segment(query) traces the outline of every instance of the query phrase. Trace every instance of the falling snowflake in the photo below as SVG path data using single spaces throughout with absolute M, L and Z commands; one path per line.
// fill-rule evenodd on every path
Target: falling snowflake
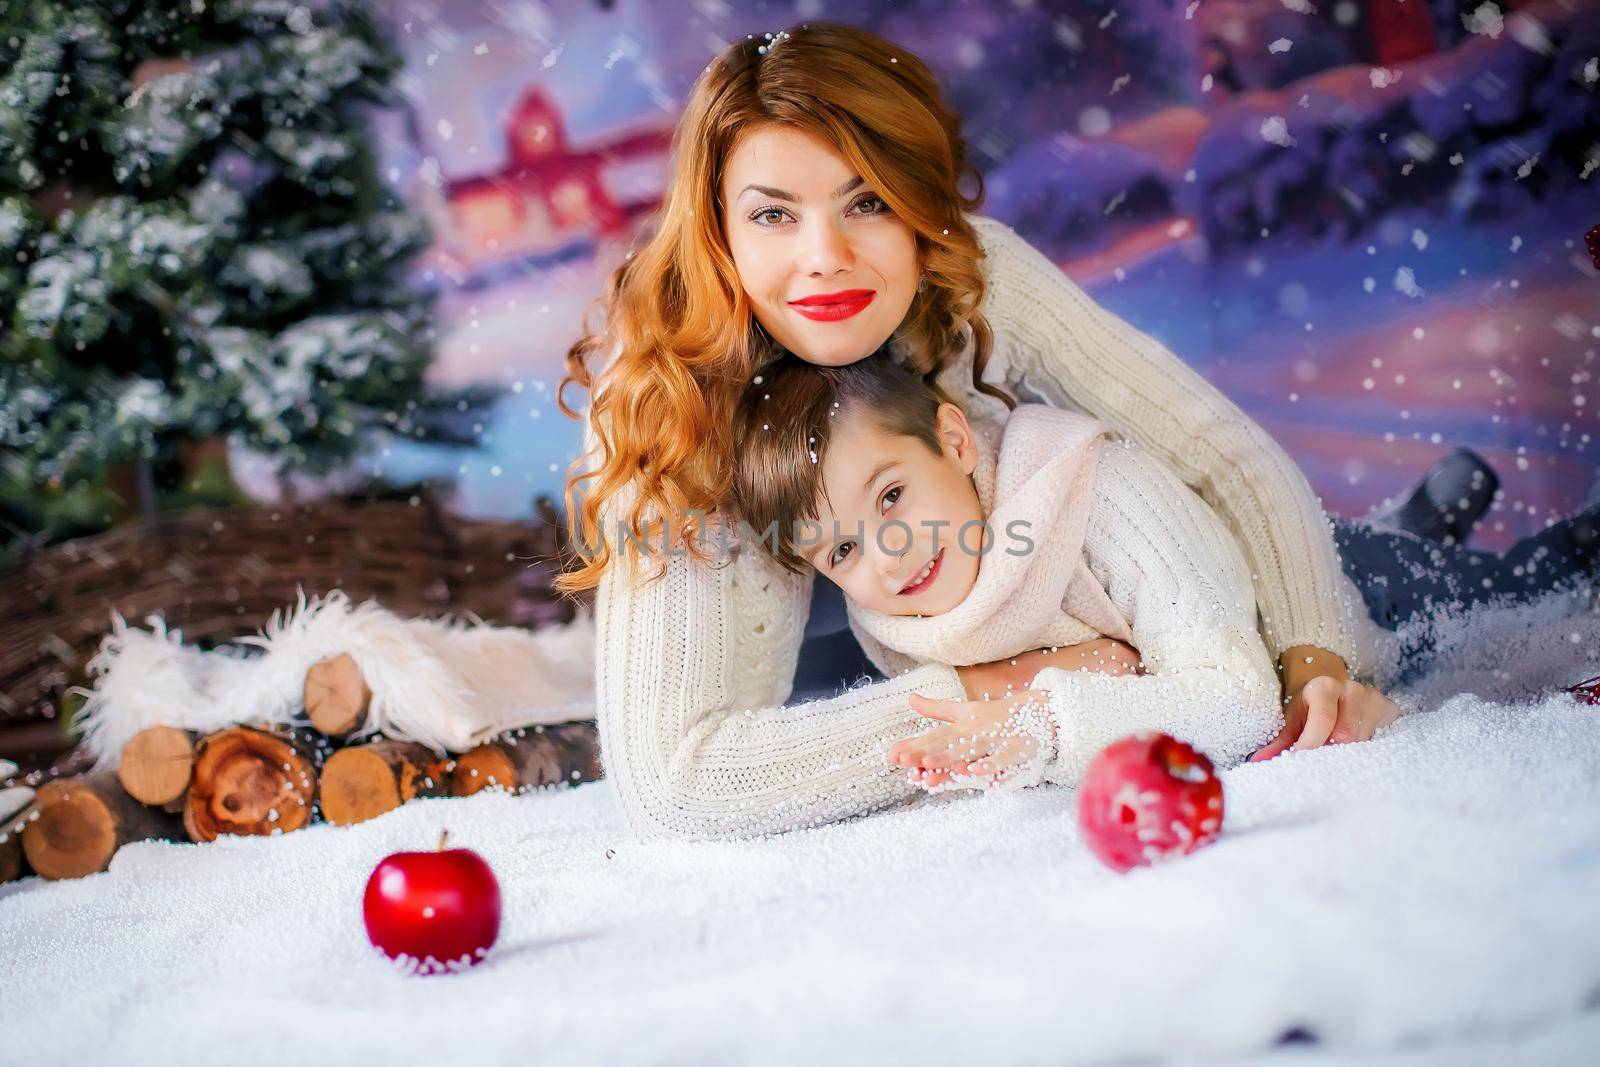
M 1497 38 L 1503 30 L 1504 20 L 1500 9 L 1495 3 L 1483 3 L 1472 12 L 1461 16 L 1462 23 L 1469 32 Z
M 1284 147 L 1290 147 L 1298 143 L 1289 133 L 1285 117 L 1276 115 L 1268 118 L 1262 122 L 1260 129 L 1261 136 L 1268 142 Z
M 1393 283 L 1395 288 L 1407 296 L 1415 298 L 1423 295 L 1423 291 L 1417 283 L 1413 272 L 1411 268 L 1403 266 L 1397 269 Z

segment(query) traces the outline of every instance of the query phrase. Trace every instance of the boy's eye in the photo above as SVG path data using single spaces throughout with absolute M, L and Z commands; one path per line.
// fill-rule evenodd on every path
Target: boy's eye
M 830 555 L 829 561 L 831 566 L 836 566 L 841 562 L 848 553 L 848 549 L 853 545 L 853 542 L 843 542 L 836 547 Z
M 882 503 L 888 506 L 892 506 L 898 499 L 902 491 L 903 487 L 895 486 L 886 492 L 883 497 Z

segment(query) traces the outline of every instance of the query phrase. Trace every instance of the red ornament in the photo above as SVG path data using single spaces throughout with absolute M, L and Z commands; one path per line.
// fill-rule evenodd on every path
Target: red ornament
M 1578 701 L 1592 706 L 1600 704 L 1600 676 L 1595 676 L 1565 688 L 1566 692 L 1572 693 Z
M 1585 234 L 1585 241 L 1595 269 L 1600 270 L 1600 225 L 1596 225 Z
M 1219 834 L 1223 816 L 1223 789 L 1210 760 L 1203 753 L 1163 732 L 1142 731 L 1107 746 L 1090 762 L 1080 787 L 1079 822 L 1091 851 L 1109 866 L 1120 872 L 1192 852 Z
M 476 853 L 467 849 L 444 849 L 449 833 L 443 832 L 435 851 L 398 852 L 381 860 L 367 881 L 363 903 L 365 928 L 371 943 L 412 973 L 428 974 L 461 970 L 481 962 L 495 942 L 500 926 L 501 899 L 498 883 L 489 865 Z

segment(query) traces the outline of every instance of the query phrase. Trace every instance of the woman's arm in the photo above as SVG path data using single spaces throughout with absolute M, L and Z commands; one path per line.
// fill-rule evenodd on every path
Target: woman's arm
M 1054 264 L 1003 223 L 976 216 L 972 219 L 984 246 L 989 289 L 984 311 L 1008 366 L 1007 385 L 1065 407 L 1079 407 L 1107 421 L 1158 457 L 1211 505 L 1235 534 L 1249 561 L 1268 648 L 1299 666 L 1298 646 L 1315 646 L 1350 662 L 1355 638 L 1329 523 L 1305 476 L 1272 439 L 1212 385 L 1161 345 L 1100 306 Z
M 1269 654 L 1254 625 L 1253 595 L 1244 559 L 1220 519 L 1158 460 L 1127 442 L 1110 442 L 1102 449 L 1084 547 L 1087 561 L 1129 623 L 1146 674 L 1115 676 L 1049 668 L 1039 671 L 1032 688 L 1049 691 L 1049 709 L 1056 726 L 1056 753 L 1043 772 L 1046 781 L 1075 784 L 1089 760 L 1106 745 L 1137 730 L 1159 729 L 1197 746 L 1221 767 L 1237 764 L 1273 736 L 1281 723 L 1277 681 Z
M 632 583 L 612 569 L 597 590 L 597 700 L 602 758 L 631 826 L 640 837 L 740 837 L 823 824 L 893 805 L 917 792 L 886 760 L 889 744 L 927 725 L 908 705 L 913 691 L 956 699 L 964 694 L 955 672 L 946 666 L 929 666 L 828 699 L 790 707 L 776 706 L 787 695 L 808 601 L 806 586 L 745 563 L 755 552 L 747 550 L 734 565 L 720 568 L 679 556 L 668 559 L 666 577 L 649 584 Z M 735 609 L 735 601 L 746 595 L 761 606 L 750 616 Z M 781 670 L 787 677 L 773 689 L 769 679 Z
M 909 708 L 910 693 L 957 699 L 965 695 L 956 673 L 947 666 L 929 666 L 828 699 L 785 708 L 808 610 L 811 577 L 790 575 L 750 544 L 726 567 L 700 562 L 682 554 L 660 558 L 667 572 L 655 582 L 631 581 L 619 562 L 603 577 L 596 591 L 596 699 L 602 762 L 630 825 L 639 837 L 743 837 L 827 823 L 900 803 L 919 791 L 886 757 L 891 743 L 930 725 Z M 626 493 L 609 503 L 601 531 L 609 535 L 626 506 Z M 704 543 L 717 553 L 717 518 L 712 518 Z

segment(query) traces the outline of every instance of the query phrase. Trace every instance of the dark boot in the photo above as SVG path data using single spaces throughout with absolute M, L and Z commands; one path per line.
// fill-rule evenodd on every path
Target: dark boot
M 1500 484 L 1497 475 L 1483 458 L 1471 450 L 1458 448 L 1435 464 L 1407 498 L 1376 510 L 1364 520 L 1375 528 L 1405 531 L 1442 544 L 1464 544 L 1477 520 L 1487 511 Z

